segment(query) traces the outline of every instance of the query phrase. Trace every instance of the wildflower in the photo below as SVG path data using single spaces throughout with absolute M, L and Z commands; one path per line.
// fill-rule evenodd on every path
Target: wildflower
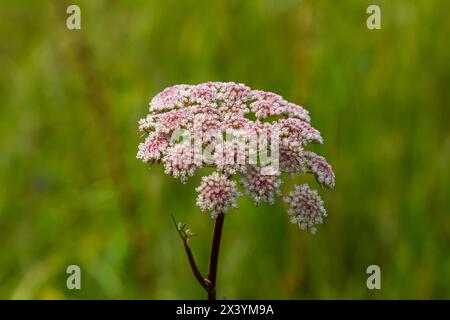
M 160 160 L 167 147 L 169 143 L 169 139 L 166 135 L 162 134 L 158 134 L 152 133 L 147 138 L 144 143 L 139 144 L 139 150 L 136 158 L 143 160 L 143 162 L 147 163 L 152 161 L 156 161 Z
M 261 169 L 253 166 L 249 166 L 244 178 L 241 179 L 241 184 L 244 186 L 245 194 L 249 196 L 253 201 L 257 205 L 262 202 L 266 202 L 270 204 L 273 204 L 275 200 L 275 196 L 280 195 L 280 188 L 282 181 L 278 175 L 265 175 L 261 174 Z
M 165 173 L 174 176 L 175 178 L 179 178 L 184 183 L 187 181 L 188 177 L 193 176 L 195 172 L 199 167 L 195 162 L 194 155 L 194 147 L 189 143 L 181 143 L 173 146 L 167 149 L 163 161 L 165 168 Z
M 288 214 L 289 214 L 291 223 L 296 224 L 303 230 L 306 229 L 313 234 L 317 231 L 315 225 L 323 223 L 323 218 L 327 216 L 323 201 L 315 190 L 312 190 L 306 183 L 301 185 L 296 185 L 294 190 L 284 197 L 284 201 L 289 204 Z
M 229 206 L 237 208 L 236 200 L 240 196 L 240 192 L 237 190 L 236 183 L 227 178 L 225 175 L 214 172 L 211 175 L 203 177 L 200 186 L 195 189 L 198 193 L 197 204 L 202 211 L 209 211 L 214 219 L 220 213 L 226 213 Z
M 302 156 L 304 160 L 304 164 L 308 173 L 314 173 L 316 180 L 319 184 L 328 188 L 334 188 L 335 184 L 335 175 L 331 167 L 323 156 L 320 156 L 310 151 L 306 151 Z
M 295 176 L 296 173 L 304 173 L 304 159 L 302 155 L 304 151 L 300 143 L 293 141 L 289 142 L 285 142 L 279 147 L 280 167 L 282 171 L 288 173 L 292 176 Z
M 216 149 L 214 155 L 215 164 L 219 170 L 229 176 L 234 174 L 238 172 L 242 173 L 246 171 L 247 165 L 247 152 L 245 143 L 238 141 L 227 141 L 223 143 L 216 145 Z
M 286 119 L 282 119 L 275 122 L 274 125 L 280 132 L 280 142 L 284 144 L 294 143 L 295 144 L 299 144 L 305 146 L 310 143 L 317 143 L 322 144 L 323 140 L 321 136 L 319 131 L 312 127 L 308 122 L 304 121 L 294 118 L 288 118 Z
M 221 212 L 225 213 L 228 207 L 235 207 L 237 198 L 241 195 L 234 180 L 240 179 L 240 188 L 257 205 L 262 202 L 274 203 L 276 197 L 281 194 L 280 189 L 282 172 L 293 176 L 300 174 L 313 174 L 318 184 L 327 188 L 333 188 L 335 184 L 335 176 L 331 167 L 323 157 L 307 150 L 308 145 L 312 143 L 322 144 L 323 140 L 319 131 L 312 127 L 309 113 L 303 107 L 287 101 L 275 93 L 252 89 L 245 85 L 231 82 L 209 82 L 196 85 L 176 85 L 165 89 L 151 100 L 149 107 L 149 114 L 139 122 L 139 129 L 146 137 L 144 142 L 139 145 L 137 158 L 146 163 L 162 162 L 166 173 L 185 182 L 203 167 L 212 167 L 215 171 L 210 175 L 203 178 L 201 184 L 197 189 L 198 194 L 197 203 L 202 211 L 210 211 L 214 218 Z M 303 229 L 315 230 L 314 225 L 320 222 L 325 212 L 317 192 L 304 185 L 291 192 L 285 199 L 289 199 L 291 220 L 298 222 Z M 313 203 L 314 207 L 306 204 Z

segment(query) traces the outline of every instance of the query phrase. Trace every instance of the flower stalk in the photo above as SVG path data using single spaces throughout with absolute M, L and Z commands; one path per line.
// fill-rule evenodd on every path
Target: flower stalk
M 208 294 L 208 300 L 216 300 L 216 283 L 218 263 L 219 252 L 225 213 L 219 213 L 215 221 L 211 250 L 208 275 L 206 278 L 202 276 L 201 272 L 200 272 L 196 263 L 189 244 L 189 238 L 197 235 L 186 228 L 186 224 L 182 223 L 177 223 L 173 215 L 171 217 L 175 227 L 183 242 L 184 247 L 190 266 L 195 278 Z
M 218 262 L 219 252 L 224 219 L 225 216 L 224 213 L 219 213 L 216 219 L 215 224 L 212 243 L 210 258 L 209 270 L 208 279 L 211 284 L 211 289 L 208 293 L 208 300 L 216 300 L 216 281 Z

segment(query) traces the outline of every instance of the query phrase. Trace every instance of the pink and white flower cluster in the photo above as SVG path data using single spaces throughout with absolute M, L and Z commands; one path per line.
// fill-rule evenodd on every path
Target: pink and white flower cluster
M 137 157 L 146 163 L 163 163 L 166 173 L 185 182 L 201 168 L 210 167 L 214 169 L 213 173 L 202 178 L 200 186 L 196 189 L 198 193 L 197 204 L 202 211 L 210 212 L 214 219 L 219 213 L 225 213 L 228 207 L 237 207 L 236 201 L 242 194 L 238 188 L 238 184 L 257 206 L 260 202 L 274 203 L 276 197 L 281 194 L 280 187 L 282 183 L 281 176 L 285 172 L 292 176 L 303 173 L 313 174 L 318 184 L 329 189 L 335 186 L 335 176 L 331 167 L 323 157 L 305 149 L 311 143 L 323 143 L 320 132 L 311 126 L 309 112 L 302 107 L 287 101 L 277 94 L 252 89 L 243 84 L 216 82 L 209 82 L 196 85 L 177 85 L 167 88 L 152 99 L 147 117 L 139 121 L 139 128 L 147 137 L 139 146 Z M 326 213 L 320 195 L 305 184 L 297 187 L 283 199 L 290 205 L 288 211 L 292 223 L 298 224 L 300 228 L 315 232 L 315 225 L 322 223 Z

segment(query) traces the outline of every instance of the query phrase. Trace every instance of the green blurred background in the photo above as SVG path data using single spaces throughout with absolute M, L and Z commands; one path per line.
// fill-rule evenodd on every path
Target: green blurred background
M 140 137 L 136 121 L 146 115 L 149 100 L 165 87 L 180 83 L 193 84 L 208 81 L 233 81 L 280 94 L 310 110 L 313 125 L 321 131 L 326 143 L 316 148 L 333 166 L 338 180 L 335 190 L 322 192 L 329 215 L 314 237 L 290 224 L 282 202 L 257 208 L 246 197 L 226 216 L 219 267 L 218 298 L 311 299 L 450 298 L 450 45 L 450 2 L 441 0 L 355 1 L 310 0 L 210 1 L 0 1 L 0 298 L 13 299 L 130 299 L 205 298 L 205 294 L 192 276 L 181 243 L 168 215 L 173 214 L 200 235 L 191 242 L 202 273 L 206 273 L 213 222 L 194 205 L 198 176 L 185 185 L 163 173 L 162 166 L 148 167 L 135 158 Z M 376 3 L 382 7 L 382 30 L 373 31 L 366 29 L 366 6 Z M 75 3 L 81 7 L 81 31 L 66 29 L 66 6 Z M 66 268 L 73 263 L 82 269 L 82 290 L 66 289 Z M 366 289 L 366 268 L 373 263 L 381 267 L 382 290 Z M 286 191 L 305 178 L 300 177 L 282 187 Z

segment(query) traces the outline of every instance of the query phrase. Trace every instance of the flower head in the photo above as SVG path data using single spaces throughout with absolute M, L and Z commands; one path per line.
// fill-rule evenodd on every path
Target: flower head
M 169 144 L 169 139 L 166 135 L 162 134 L 157 134 L 151 133 L 147 138 L 144 143 L 139 144 L 139 150 L 137 156 L 137 158 L 142 160 L 143 162 L 147 163 L 152 161 L 156 161 L 160 160 L 163 154 L 167 148 Z
M 249 166 L 247 171 L 244 176 L 241 180 L 241 184 L 244 186 L 245 194 L 249 196 L 257 206 L 261 202 L 265 202 L 273 204 L 277 195 L 280 195 L 280 188 L 282 181 L 278 175 L 265 175 L 261 173 L 261 169 L 253 166 Z
M 312 127 L 309 113 L 303 107 L 287 101 L 275 93 L 252 89 L 245 85 L 232 82 L 208 82 L 195 85 L 176 85 L 165 89 L 151 100 L 148 115 L 139 122 L 139 129 L 146 137 L 144 142 L 139 145 L 137 158 L 146 163 L 163 163 L 166 173 L 185 182 L 203 167 L 212 167 L 215 171 L 210 175 L 203 178 L 201 184 L 197 189 L 198 194 L 197 203 L 202 211 L 210 211 L 214 218 L 219 212 L 226 212 L 227 208 L 236 206 L 236 199 L 241 195 L 234 180 L 240 177 L 240 186 L 256 205 L 262 202 L 274 203 L 276 196 L 280 195 L 281 177 L 284 172 L 293 176 L 300 174 L 313 174 L 320 185 L 330 188 L 335 186 L 335 177 L 332 168 L 323 157 L 307 150 L 309 143 L 323 144 L 323 140 L 319 131 Z M 323 214 L 323 204 L 317 200 L 318 194 L 303 185 L 300 189 L 296 188 L 287 198 L 290 204 L 296 204 L 297 214 L 291 214 L 291 220 L 300 221 L 300 225 L 310 230 Z M 300 203 L 313 203 L 315 198 L 316 211 L 311 211 L 313 207 L 306 206 L 301 207 Z M 297 212 L 299 207 L 303 208 L 301 213 Z M 294 210 L 291 205 L 290 213 Z
M 194 157 L 194 149 L 192 145 L 188 143 L 181 143 L 167 148 L 163 161 L 165 168 L 165 173 L 173 176 L 180 179 L 183 183 L 187 181 L 188 177 L 193 176 L 195 172 L 199 167 L 196 165 Z
M 308 173 L 313 173 L 316 179 L 319 184 L 328 188 L 334 188 L 335 184 L 335 175 L 331 167 L 323 156 L 320 156 L 311 151 L 307 151 L 302 155 L 304 164 Z
M 197 204 L 202 211 L 207 211 L 211 212 L 211 216 L 214 218 L 220 213 L 226 213 L 229 206 L 235 208 L 237 207 L 236 200 L 240 196 L 240 192 L 237 190 L 236 183 L 225 176 L 214 171 L 211 175 L 203 177 L 200 186 L 195 189 L 198 193 Z
M 296 185 L 294 190 L 284 197 L 284 201 L 289 204 L 288 214 L 289 214 L 291 223 L 296 224 L 303 230 L 307 229 L 310 232 L 314 234 L 316 231 L 316 225 L 323 223 L 323 218 L 327 216 L 323 201 L 318 194 L 316 190 L 312 190 L 306 183 L 301 185 Z

